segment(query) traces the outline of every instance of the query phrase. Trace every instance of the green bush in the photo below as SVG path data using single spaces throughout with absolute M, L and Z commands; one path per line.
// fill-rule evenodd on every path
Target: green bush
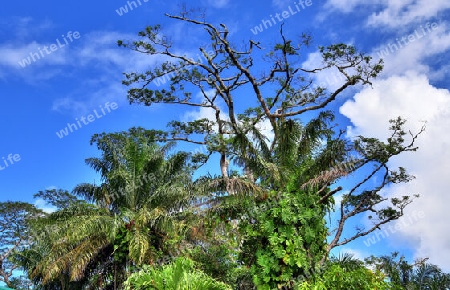
M 384 290 L 393 289 L 389 282 L 385 282 L 385 276 L 380 272 L 374 272 L 364 267 L 352 270 L 346 270 L 338 265 L 331 265 L 320 277 L 316 277 L 316 281 L 312 282 L 311 281 L 300 283 L 302 284 L 296 286 L 295 290 L 326 290 L 330 289 L 337 290 Z
M 215 280 L 201 271 L 195 269 L 193 260 L 185 258 L 179 258 L 167 265 L 160 267 L 144 266 L 143 269 L 138 272 L 132 274 L 125 283 L 125 290 L 131 290 L 149 289 L 168 290 L 231 290 L 232 288 L 226 284 Z

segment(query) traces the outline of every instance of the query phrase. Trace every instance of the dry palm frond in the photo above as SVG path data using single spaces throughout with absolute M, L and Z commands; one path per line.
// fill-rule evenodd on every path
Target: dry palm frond
M 348 171 L 342 169 L 334 168 L 333 169 L 321 172 L 318 176 L 309 180 L 301 185 L 299 188 L 304 189 L 308 187 L 312 187 L 321 185 L 326 184 L 330 184 L 334 181 L 340 178 L 348 175 Z
M 97 255 L 101 249 L 105 247 L 109 244 L 107 240 L 103 238 L 89 238 L 79 245 L 72 251 L 66 254 L 67 259 L 71 265 L 70 272 L 70 276 L 71 280 L 78 280 L 84 278 L 84 272 L 87 266 L 91 261 L 93 257 Z

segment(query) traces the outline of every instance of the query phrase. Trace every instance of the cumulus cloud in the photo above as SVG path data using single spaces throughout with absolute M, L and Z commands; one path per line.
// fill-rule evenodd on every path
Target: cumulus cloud
M 450 2 L 446 1 L 411 0 L 383 0 L 373 1 L 351 0 L 328 0 L 323 7 L 327 8 L 330 11 L 337 11 L 345 13 L 354 13 L 356 9 L 366 7 L 365 11 L 374 11 L 368 16 L 366 24 L 371 27 L 376 28 L 403 30 L 409 28 L 409 25 L 421 23 L 431 19 L 438 21 L 445 18 L 444 13 L 445 10 L 450 8 Z
M 215 115 L 215 111 L 211 108 L 203 107 L 201 107 L 196 110 L 192 110 L 185 113 L 181 118 L 182 121 L 186 122 L 201 119 L 207 119 L 215 122 L 216 120 Z M 220 117 L 226 120 L 226 117 L 222 112 Z
M 383 74 L 386 75 L 399 74 L 409 70 L 413 70 L 421 73 L 432 74 L 433 79 L 442 79 L 444 76 L 444 72 L 447 68 L 444 66 L 440 68 L 431 68 L 427 59 L 436 55 L 444 53 L 450 48 L 450 33 L 448 29 L 448 24 L 444 22 L 439 23 L 430 21 L 421 25 L 417 25 L 413 27 L 406 33 L 398 35 L 388 40 L 382 45 L 374 49 L 374 58 L 383 58 L 385 63 Z
M 450 1 L 439 1 L 417 0 L 383 0 L 383 7 L 381 11 L 377 13 L 373 13 L 368 20 L 368 25 L 377 27 L 381 26 L 393 28 L 399 27 L 412 22 L 421 22 L 432 17 L 441 17 L 440 12 L 450 8 Z
M 373 88 L 366 88 L 354 96 L 354 100 L 347 101 L 340 109 L 341 113 L 349 118 L 353 124 L 350 132 L 355 135 L 373 136 L 383 139 L 387 137 L 388 133 L 387 128 L 389 119 L 401 116 L 408 120 L 407 127 L 414 132 L 427 120 L 426 130 L 419 138 L 417 142 L 419 148 L 417 152 L 405 154 L 393 160 L 393 167 L 403 166 L 407 168 L 409 172 L 416 176 L 415 180 L 407 184 L 391 187 L 391 194 L 398 195 L 419 193 L 422 197 L 407 208 L 406 214 L 420 211 L 424 211 L 424 218 L 416 221 L 413 226 L 400 230 L 398 235 L 391 237 L 400 241 L 409 241 L 409 245 L 414 249 L 416 257 L 430 257 L 431 262 L 450 270 L 450 253 L 445 251 L 450 243 L 450 238 L 447 221 L 450 217 L 447 205 L 450 201 L 450 197 L 447 193 L 449 185 L 448 176 L 450 169 L 450 136 L 447 132 L 450 127 L 450 94 L 448 90 L 436 88 L 430 84 L 429 79 L 424 75 L 410 71 L 402 75 L 397 75 L 375 82 Z

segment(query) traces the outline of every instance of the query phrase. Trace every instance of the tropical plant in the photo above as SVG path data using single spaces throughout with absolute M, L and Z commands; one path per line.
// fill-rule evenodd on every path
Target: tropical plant
M 149 266 L 147 266 L 137 272 L 132 274 L 124 284 L 125 288 L 131 290 L 158 289 L 188 290 L 192 289 L 203 290 L 231 290 L 232 288 L 224 283 L 215 280 L 209 276 L 195 268 L 192 260 L 185 258 L 178 258 L 171 263 L 160 268 Z
M 394 289 L 389 282 L 385 281 L 385 277 L 383 273 L 379 272 L 373 272 L 363 266 L 350 270 L 344 268 L 337 264 L 332 264 L 326 267 L 326 269 L 321 275 L 316 277 L 310 281 L 306 281 L 299 284 L 293 289 L 300 290 L 307 290 L 311 289 L 320 290 L 326 290 L 330 289 L 337 290 L 375 290 L 373 289 L 384 290 Z
M 437 266 L 426 262 L 428 259 L 420 259 L 412 264 L 408 263 L 404 256 L 399 254 L 398 252 L 395 252 L 390 255 L 386 255 L 378 257 L 372 256 L 366 259 L 367 264 L 384 273 L 396 289 L 417 290 L 421 289 L 434 290 L 443 290 L 450 289 L 450 274 L 444 272 Z
M 364 261 L 362 261 L 354 257 L 354 255 L 349 253 L 341 253 L 337 256 L 331 256 L 327 263 L 329 265 L 337 265 L 341 268 L 348 271 L 355 270 L 360 268 L 364 265 Z
M 335 113 L 324 109 L 347 89 L 357 85 L 368 85 L 382 71 L 382 62 L 374 62 L 370 57 L 346 44 L 337 44 L 318 48 L 324 62 L 315 69 L 300 66 L 302 53 L 310 47 L 311 37 L 305 33 L 295 45 L 280 29 L 280 42 L 266 50 L 258 41 L 250 40 L 245 48 L 233 45 L 228 28 L 223 24 L 216 26 L 202 18 L 196 20 L 189 11 L 183 10 L 181 15 L 166 15 L 169 19 L 207 31 L 205 42 L 198 47 L 206 61 L 193 59 L 179 53 L 176 45 L 164 34 L 159 25 L 147 27 L 139 33 L 140 40 L 129 43 L 119 40 L 119 45 L 150 56 L 162 56 L 163 62 L 143 73 L 133 72 L 125 74 L 124 85 L 133 86 L 128 92 L 128 101 L 148 106 L 157 103 L 212 110 L 214 119 L 201 118 L 186 122 L 170 121 L 168 131 L 148 130 L 158 141 L 183 141 L 207 146 L 209 152 L 200 158 L 205 161 L 214 154 L 218 155 L 221 177 L 202 177 L 205 190 L 211 192 L 208 200 L 202 203 L 199 212 L 204 209 L 215 212 L 206 216 L 216 218 L 207 226 L 212 226 L 219 240 L 231 229 L 231 239 L 243 247 L 242 260 L 253 269 L 253 277 L 258 286 L 269 283 L 268 287 L 291 285 L 295 275 L 306 276 L 325 263 L 331 250 L 377 230 L 379 226 L 401 217 L 406 206 L 411 203 L 414 195 L 386 198 L 379 192 L 389 184 L 411 181 L 412 177 L 402 168 L 396 170 L 389 167 L 389 160 L 396 155 L 416 150 L 415 141 L 423 129 L 407 138 L 404 128 L 405 121 L 400 118 L 391 121 L 391 136 L 384 142 L 374 138 L 359 136 L 352 140 L 346 139 L 345 130 L 337 130 L 332 121 Z M 344 189 L 337 184 L 343 177 L 354 175 L 338 209 L 340 216 L 327 232 L 324 217 L 334 204 L 333 196 Z M 340 74 L 342 82 L 335 90 L 314 85 L 314 75 L 322 70 Z M 369 212 L 371 225 L 367 228 L 358 227 L 352 234 L 344 237 L 344 228 L 349 220 L 364 217 Z M 170 81 L 162 88 L 152 88 L 152 82 L 162 77 L 169 77 Z M 334 234 L 326 245 L 326 232 Z M 194 97 L 193 90 L 199 90 L 201 98 Z M 245 230 L 237 233 L 235 223 Z M 257 107 L 247 107 L 254 102 Z
M 86 160 L 87 164 L 101 174 L 102 184 L 79 184 L 72 192 L 82 197 L 92 203 L 76 203 L 69 207 L 57 211 L 40 220 L 36 227 L 52 229 L 31 248 L 27 254 L 35 253 L 35 263 L 31 263 L 27 268 L 33 278 L 40 283 L 45 284 L 60 280 L 62 276 L 69 275 L 69 281 L 83 281 L 82 285 L 91 285 L 102 288 L 112 285 L 116 290 L 126 278 L 126 272 L 134 265 L 150 264 L 157 259 L 159 255 L 176 250 L 175 245 L 186 229 L 186 218 L 189 214 L 188 207 L 194 195 L 191 185 L 191 172 L 186 167 L 189 155 L 181 152 L 168 157 L 170 144 L 160 147 L 138 129 L 133 129 L 128 132 L 95 135 L 90 142 L 95 143 L 102 153 L 102 158 L 90 158 Z

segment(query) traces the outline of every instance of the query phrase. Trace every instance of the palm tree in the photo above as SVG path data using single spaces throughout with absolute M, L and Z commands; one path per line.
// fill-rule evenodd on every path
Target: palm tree
M 364 262 L 354 257 L 354 255 L 349 253 L 342 253 L 344 254 L 339 254 L 339 256 L 333 256 L 329 259 L 328 264 L 331 265 L 338 265 L 343 269 L 347 271 L 350 271 L 359 269 L 363 267 L 364 267 Z
M 392 284 L 396 287 L 395 289 L 417 290 L 445 290 L 450 289 L 450 274 L 444 272 L 437 266 L 432 264 L 426 263 L 426 259 L 417 260 L 414 264 L 410 264 L 406 261 L 404 256 L 399 256 L 398 252 L 394 252 L 389 256 L 373 257 L 373 256 L 365 261 L 370 265 L 374 265 L 377 269 L 382 271 L 389 279 Z
M 187 208 L 194 197 L 191 172 L 187 166 L 189 155 L 183 152 L 168 156 L 169 151 L 173 145 L 158 146 L 140 129 L 132 129 L 128 132 L 94 135 L 90 143 L 96 143 L 102 154 L 101 158 L 89 158 L 85 162 L 101 175 L 102 184 L 81 184 L 75 187 L 72 193 L 83 197 L 91 203 L 80 203 L 52 214 L 40 222 L 41 226 L 53 225 L 56 229 L 49 234 L 47 240 L 38 245 L 49 249 L 45 256 L 40 256 L 31 272 L 31 277 L 39 277 L 43 284 L 52 282 L 65 273 L 69 275 L 71 281 L 85 280 L 87 284 L 96 285 L 100 288 L 113 285 L 116 290 L 125 279 L 125 273 L 132 265 L 152 264 L 160 254 L 166 254 L 175 250 L 174 246 L 186 230 L 186 218 L 189 214 Z
M 411 281 L 408 285 L 406 289 L 416 290 L 445 290 L 450 289 L 450 274 L 443 272 L 438 266 L 428 263 L 422 262 L 417 265 L 412 277 L 411 276 Z
M 239 240 L 240 258 L 248 267 L 254 267 L 253 273 L 267 273 L 271 268 L 276 269 L 272 276 L 286 281 L 295 276 L 309 274 L 325 254 L 326 229 L 324 217 L 328 207 L 332 202 L 332 198 L 325 198 L 330 180 L 335 179 L 338 172 L 324 173 L 334 164 L 344 161 L 346 152 L 345 143 L 331 138 L 333 133 L 329 128 L 328 123 L 334 116 L 328 112 L 324 112 L 303 126 L 298 120 L 278 120 L 274 129 L 274 139 L 268 141 L 255 126 L 242 127 L 239 132 L 227 141 L 227 156 L 243 170 L 244 175 L 230 173 L 222 178 L 222 195 L 210 204 L 214 214 L 226 224 L 236 220 L 241 227 L 241 232 L 233 236 L 233 240 Z M 285 245 L 274 245 L 278 239 L 288 239 Z M 284 228 L 292 231 L 288 238 L 282 237 Z M 319 206 L 323 197 L 323 206 Z M 280 213 L 272 215 L 271 211 Z M 278 233 L 280 237 L 273 237 Z M 243 184 L 253 185 L 247 187 Z M 303 241 L 301 246 L 299 240 Z

